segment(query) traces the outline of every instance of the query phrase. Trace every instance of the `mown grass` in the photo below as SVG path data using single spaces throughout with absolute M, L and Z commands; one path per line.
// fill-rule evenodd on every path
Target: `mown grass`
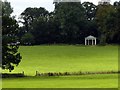
M 106 75 L 89 75 L 73 76 L 67 76 L 51 77 L 32 77 L 16 78 L 9 78 L 3 79 L 3 88 L 117 88 L 118 86 L 118 79 L 117 81 L 118 75 L 116 74 L 108 74 L 110 75 L 104 74 Z
M 16 73 L 24 71 L 26 76 L 27 75 L 30 76 L 34 76 L 36 71 L 43 73 L 46 72 L 76 72 L 80 71 L 85 72 L 90 71 L 94 72 L 111 71 L 117 71 L 118 69 L 118 48 L 119 47 L 110 45 L 111 46 L 84 46 L 66 45 L 62 46 L 58 45 L 54 45 L 48 46 L 49 45 L 45 45 L 41 46 L 21 46 L 19 50 L 23 58 L 19 66 L 15 68 L 15 70 L 11 73 Z M 72 76 L 64 77 L 66 76 L 58 77 L 29 77 L 21 78 L 3 79 L 3 87 L 28 87 L 47 87 L 45 88 L 54 87 L 64 87 L 62 88 L 73 87 L 82 87 L 80 88 L 89 87 L 87 88 L 93 87 L 91 88 L 98 87 L 107 87 L 117 87 L 117 82 L 118 80 L 117 75 L 113 75 L 111 74 L 107 75 L 103 74 L 104 75 L 94 75 L 76 76 Z M 7 71 L 2 71 L 5 72 Z
M 21 46 L 19 50 L 22 56 L 22 60 L 18 67 L 17 66 L 13 72 L 20 72 L 24 71 L 26 75 L 35 75 L 35 71 L 44 72 L 72 72 L 83 71 L 81 72 L 88 71 L 94 71 L 92 72 L 99 71 L 113 71 L 111 70 L 117 71 L 118 69 L 118 47 L 116 46 Z

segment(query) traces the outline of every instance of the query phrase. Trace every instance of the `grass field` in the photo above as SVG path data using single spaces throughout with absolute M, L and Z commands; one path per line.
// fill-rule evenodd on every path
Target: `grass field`
M 118 86 L 118 79 L 117 81 L 118 76 L 116 75 L 110 74 L 112 75 L 87 75 L 83 76 L 85 75 L 81 76 L 68 76 L 52 77 L 33 77 L 17 78 L 11 78 L 3 79 L 3 87 L 12 88 L 117 88 Z
M 97 72 L 108 71 L 117 71 L 118 69 L 118 47 L 116 46 L 79 46 L 67 45 L 61 46 L 54 45 L 50 46 L 21 46 L 19 50 L 23 58 L 19 66 L 15 68 L 15 70 L 11 73 L 16 73 L 24 71 L 26 73 L 24 74 L 32 77 L 19 78 L 11 78 L 3 79 L 3 88 L 8 87 L 15 88 L 15 87 L 19 88 L 30 87 L 45 87 L 47 88 L 52 87 L 61 88 L 59 87 L 65 88 L 63 87 L 79 88 L 77 87 L 86 88 L 84 87 L 88 88 L 92 87 L 92 88 L 96 87 L 101 88 L 101 87 L 105 88 L 109 87 L 113 87 L 113 88 L 118 86 L 118 78 L 116 73 L 116 75 L 112 74 L 106 75 L 107 74 L 99 75 L 71 76 L 50 77 L 33 77 L 34 76 L 36 71 L 43 72 L 76 72 L 80 71 L 84 72 L 89 71 Z M 5 72 L 7 71 L 2 71 Z

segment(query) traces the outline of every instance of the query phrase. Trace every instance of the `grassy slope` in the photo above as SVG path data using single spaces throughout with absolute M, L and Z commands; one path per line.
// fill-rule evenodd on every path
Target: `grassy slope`
M 21 53 L 23 58 L 20 64 L 13 72 L 18 72 L 25 71 L 25 74 L 28 75 L 35 75 L 35 72 L 36 70 L 40 72 L 59 72 L 70 71 L 68 72 L 77 71 L 105 71 L 118 70 L 118 47 L 116 46 L 106 46 L 102 47 L 98 46 L 90 47 L 92 46 L 28 46 L 22 46 L 20 47 L 20 51 Z M 58 77 L 60 78 L 52 77 L 45 78 L 41 77 L 38 77 L 13 79 L 3 79 L 3 87 L 47 87 L 91 87 L 117 87 L 117 79 L 116 75 L 95 75 L 93 76 L 84 76 L 83 75 L 84 79 L 78 78 L 78 76 L 72 77 Z
M 93 47 L 77 46 L 31 46 L 27 47 L 24 46 L 20 47 L 20 51 L 23 58 L 20 64 L 17 68 L 15 68 L 14 72 L 19 72 L 26 71 L 24 72 L 28 75 L 34 75 L 36 70 L 40 72 L 62 72 L 66 71 L 70 72 L 75 71 L 106 71 L 115 70 L 115 72 L 118 68 L 118 50 L 117 46 L 106 46 L 102 47 L 98 46 Z

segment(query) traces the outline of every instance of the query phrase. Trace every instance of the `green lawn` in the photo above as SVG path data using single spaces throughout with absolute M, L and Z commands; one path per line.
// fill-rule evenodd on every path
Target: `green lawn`
M 118 75 L 115 75 L 111 74 L 109 75 L 91 75 L 75 76 L 68 76 L 52 77 L 33 77 L 17 78 L 13 78 L 3 79 L 3 87 L 10 88 L 117 88 L 118 86 L 118 79 L 117 81 Z
M 104 71 L 117 71 L 118 69 L 118 47 L 116 46 L 75 46 L 69 45 L 59 46 L 55 45 L 49 46 L 46 45 L 42 46 L 21 46 L 19 50 L 21 54 L 23 59 L 22 60 L 18 67 L 16 67 L 14 71 L 11 73 L 15 73 L 24 71 L 26 75 L 33 76 L 34 76 L 36 71 L 43 72 L 76 72 L 80 71 L 84 72 L 89 71 L 99 72 Z M 48 87 L 93 87 L 117 87 L 117 82 L 118 80 L 117 75 L 113 75 L 112 74 L 108 75 L 90 75 L 82 76 L 56 77 L 35 77 L 17 78 L 13 78 L 3 79 L 3 87 Z M 23 83 L 28 83 L 27 85 Z M 30 85 L 33 83 L 34 83 L 34 85 Z M 5 72 L 7 71 L 2 71 Z

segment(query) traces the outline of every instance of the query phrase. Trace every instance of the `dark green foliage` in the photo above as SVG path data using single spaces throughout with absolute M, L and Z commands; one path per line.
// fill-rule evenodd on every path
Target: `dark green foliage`
M 25 45 L 29 45 L 34 44 L 34 38 L 32 34 L 30 33 L 26 33 L 25 35 L 24 33 L 24 37 L 23 35 L 21 39 L 22 42 L 21 43 Z
M 120 0 L 119 2 L 115 2 L 118 4 L 114 7 L 116 7 L 117 11 L 115 14 L 114 19 L 115 17 L 116 23 L 115 21 L 116 26 L 115 24 L 116 27 L 114 36 L 113 40 L 115 40 L 115 43 L 119 43 L 120 45 Z
M 82 6 L 84 9 L 85 13 L 85 17 L 87 21 L 86 25 L 85 26 L 84 34 L 86 37 L 90 35 L 92 35 L 96 37 L 98 37 L 97 24 L 95 18 L 96 13 L 97 9 L 97 6 L 90 2 L 84 2 L 83 1 Z
M 82 35 L 83 31 L 85 28 L 86 20 L 84 14 L 84 9 L 81 4 L 82 3 L 76 2 L 73 3 L 69 2 L 69 3 L 67 2 L 65 3 L 56 3 L 55 8 L 55 19 L 57 19 L 59 23 L 59 29 L 61 30 L 60 34 L 63 41 L 64 39 L 63 43 L 67 43 L 72 44 L 76 43 L 80 43 L 82 42 L 79 42 L 83 40 L 80 38 Z
M 86 2 L 82 3 L 82 5 L 85 11 L 85 15 L 87 20 L 90 21 L 94 20 L 95 18 L 97 7 L 97 6 L 90 2 Z
M 48 13 L 49 15 L 48 11 L 43 8 L 39 7 L 41 8 L 28 8 L 22 13 L 21 14 L 21 18 L 25 21 L 23 22 L 22 22 L 24 26 L 21 28 L 21 30 L 23 34 L 21 37 L 21 42 L 27 43 L 29 40 L 29 44 L 31 41 L 31 44 L 33 44 L 35 39 L 35 44 L 38 44 L 46 42 L 47 41 L 44 41 L 44 38 L 47 37 L 46 32 L 47 34 L 47 30 L 50 29 L 46 27 L 48 27 L 47 23 L 48 19 Z M 30 34 L 25 34 L 28 33 Z M 42 42 L 43 40 L 44 42 Z M 33 40 L 30 40 L 31 39 Z
M 2 4 L 2 16 L 10 16 L 10 15 L 13 11 L 13 9 L 11 7 L 10 2 L 4 1 L 6 2 L 1 2 Z
M 2 69 L 9 69 L 7 70 L 11 71 L 13 70 L 15 65 L 17 66 L 19 63 L 21 59 L 20 53 L 18 53 L 18 48 L 19 48 L 18 44 L 19 44 L 17 36 L 18 32 L 19 31 L 17 22 L 14 18 L 10 17 L 11 12 L 12 14 L 12 9 L 10 5 L 11 4 L 7 2 L 3 2 L 3 7 L 2 5 L 3 10 L 2 19 Z
M 31 34 L 32 38 L 32 40 L 28 40 L 33 44 L 37 44 L 37 45 L 42 44 L 53 44 L 57 43 L 72 44 L 83 44 L 84 42 L 85 37 L 92 35 L 96 37 L 97 37 L 97 42 L 102 45 L 114 43 L 118 44 L 120 41 L 120 29 L 119 25 L 120 21 L 119 22 L 120 14 L 119 16 L 120 8 L 120 2 L 115 2 L 114 5 L 106 4 L 97 5 L 97 6 L 90 2 L 83 2 L 81 5 L 81 2 L 54 2 L 55 8 L 53 12 L 48 12 L 45 8 L 39 7 L 41 8 L 28 8 L 22 13 L 21 14 L 21 19 L 23 19 L 23 27 L 20 28 L 20 32 L 18 36 L 20 37 L 21 42 L 23 42 L 23 37 L 24 39 L 26 35 L 29 35 L 25 33 L 27 33 Z
M 25 27 L 27 32 L 28 31 L 29 31 L 30 28 L 31 30 L 31 25 L 33 21 L 38 19 L 40 17 L 44 18 L 45 20 L 48 14 L 48 11 L 43 8 L 39 7 L 41 8 L 26 8 L 26 10 L 25 11 L 21 13 L 21 19 L 25 20 L 24 21 L 23 24 Z
M 112 5 L 98 5 L 97 10 L 96 17 L 96 21 L 98 26 L 99 36 L 100 44 L 105 45 L 107 43 L 112 43 L 112 41 L 111 41 L 113 37 L 116 30 L 116 26 L 117 26 L 116 22 L 118 18 L 115 17 L 116 11 L 115 7 Z

